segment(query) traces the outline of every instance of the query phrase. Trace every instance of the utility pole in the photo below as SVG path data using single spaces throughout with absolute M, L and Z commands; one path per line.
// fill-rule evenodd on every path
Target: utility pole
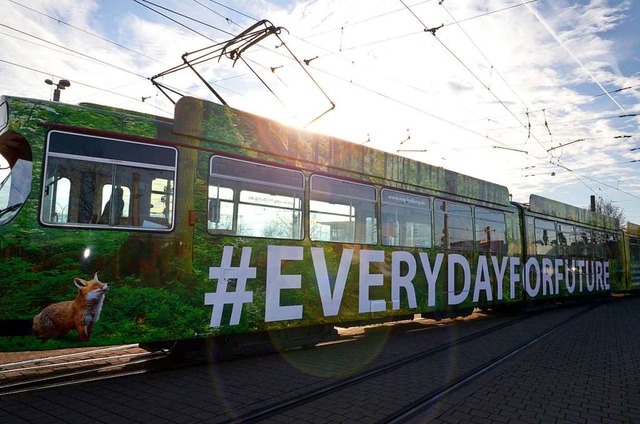
M 46 79 L 45 82 L 46 84 L 51 85 L 55 87 L 54 92 L 53 101 L 55 101 L 59 102 L 60 100 L 60 91 L 70 86 L 70 82 L 68 80 L 64 79 L 59 80 L 58 83 L 54 83 L 51 79 Z

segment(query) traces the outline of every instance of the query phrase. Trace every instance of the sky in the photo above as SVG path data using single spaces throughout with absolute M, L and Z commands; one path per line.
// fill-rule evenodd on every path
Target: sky
M 629 222 L 640 223 L 640 4 L 635 0 L 316 0 L 302 1 L 276 0 L 0 0 L 0 94 L 51 100 L 54 88 L 43 81 L 66 79 L 72 84 L 61 92 L 61 101 L 69 103 L 96 103 L 172 117 L 174 101 L 181 95 L 200 97 L 301 128 L 381 149 L 508 187 L 514 201 L 525 203 L 535 194 L 587 208 L 591 194 L 621 208 Z M 226 44 L 253 25 L 266 37 Z M 213 92 L 189 69 L 180 69 L 184 53 L 197 72 L 213 88 Z M 222 47 L 242 54 L 219 56 Z

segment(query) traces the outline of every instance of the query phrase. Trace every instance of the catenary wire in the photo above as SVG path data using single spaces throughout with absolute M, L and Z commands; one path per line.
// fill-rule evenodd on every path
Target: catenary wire
M 164 65 L 165 64 L 156 59 L 136 50 L 130 48 L 114 41 L 110 40 L 92 32 L 76 26 L 65 21 L 59 18 L 54 17 L 33 8 L 20 3 L 14 0 L 9 0 L 10 2 L 33 12 L 42 16 L 44 16 L 59 23 L 67 26 L 90 36 L 101 40 L 126 50 L 139 56 L 144 57 L 153 61 Z

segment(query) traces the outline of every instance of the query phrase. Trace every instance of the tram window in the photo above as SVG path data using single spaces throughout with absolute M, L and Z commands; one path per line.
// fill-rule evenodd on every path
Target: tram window
M 69 219 L 68 215 L 69 213 L 71 184 L 69 178 L 62 177 L 50 184 L 51 185 L 47 188 L 56 194 L 50 197 L 56 200 L 50 205 L 51 210 L 50 214 L 51 222 L 60 223 L 66 223 Z
M 426 197 L 397 191 L 388 189 L 381 190 L 382 206 L 382 240 L 383 244 L 391 246 L 426 247 L 431 247 L 432 243 L 431 236 L 431 210 L 430 199 Z
M 8 106 L 6 102 L 4 102 L 0 104 L 0 131 L 1 131 L 7 126 L 8 122 Z M 2 155 L 0 155 L 0 164 L 2 161 Z M 2 175 L 1 173 L 0 176 Z
M 172 148 L 92 136 L 53 131 L 48 135 L 44 185 L 40 216 L 43 223 L 53 225 L 170 231 L 173 225 L 175 171 L 178 152 Z
M 576 229 L 576 245 L 575 254 L 582 257 L 592 257 L 593 255 L 594 247 L 593 243 L 594 237 L 592 231 L 589 229 L 578 227 Z
M 594 243 L 594 252 L 595 258 L 600 258 L 604 257 L 605 251 L 606 238 L 606 234 L 600 231 L 594 231 L 595 238 Z
M 616 258 L 620 256 L 620 247 L 619 243 L 620 239 L 619 235 L 615 233 L 605 233 L 606 240 L 605 241 L 605 258 L 609 258 L 611 259 Z
M 213 234 L 232 234 L 241 236 L 289 239 L 301 239 L 303 235 L 302 205 L 304 204 L 304 176 L 301 172 L 245 161 L 218 156 L 211 157 L 208 196 L 208 231 Z
M 30 193 L 32 173 L 32 165 L 31 152 L 27 141 L 12 137 L 10 133 L 5 133 L 0 138 L 0 226 L 8 223 L 19 211 Z M 7 107 L 4 103 L 1 106 Z
M 449 249 L 473 250 L 473 228 L 472 221 L 471 206 L 440 200 L 435 200 L 434 210 L 435 212 L 434 216 L 435 222 L 434 227 L 435 233 L 434 246 Z
M 151 191 L 149 217 L 156 219 L 169 219 L 169 217 L 173 216 L 173 207 L 174 203 L 173 199 L 174 193 L 173 187 L 174 183 L 172 180 L 165 178 L 159 177 L 151 180 Z M 126 201 L 125 202 L 125 210 L 127 210 Z
M 540 219 L 535 219 L 535 228 L 536 252 L 539 255 L 549 255 L 557 253 L 557 238 L 556 234 L 555 223 L 551 221 Z
M 557 232 L 558 250 L 560 254 L 565 255 L 573 255 L 575 252 L 577 247 L 576 244 L 576 237 L 575 230 L 574 226 L 561 223 L 557 223 Z
M 208 230 L 214 232 L 225 231 L 229 232 L 233 230 L 233 221 L 235 206 L 233 201 L 234 197 L 234 193 L 233 189 L 227 187 L 213 186 L 209 185 L 209 207 Z
M 369 244 L 377 244 L 377 226 L 375 206 L 376 202 L 376 193 L 374 187 L 318 175 L 311 176 L 310 199 L 310 236 L 312 240 Z
M 507 249 L 506 226 L 504 213 L 476 207 L 474 212 L 475 216 L 476 243 L 478 251 L 482 252 L 501 253 L 505 253 Z
M 640 262 L 640 238 L 630 237 L 629 238 L 629 239 L 630 260 L 634 262 Z

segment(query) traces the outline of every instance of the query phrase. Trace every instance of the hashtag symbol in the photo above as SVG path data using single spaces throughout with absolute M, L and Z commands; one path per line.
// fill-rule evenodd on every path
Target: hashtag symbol
M 218 280 L 217 288 L 215 293 L 205 293 L 205 305 L 212 305 L 213 309 L 210 327 L 220 327 L 224 305 L 232 304 L 232 311 L 230 321 L 230 325 L 239 325 L 242 308 L 244 303 L 251 303 L 253 300 L 253 291 L 246 291 L 247 278 L 256 278 L 256 268 L 249 266 L 251 255 L 251 247 L 243 247 L 242 251 L 240 267 L 231 267 L 231 263 L 233 252 L 233 246 L 225 246 L 223 251 L 221 267 L 209 267 L 209 278 Z M 229 280 L 236 280 L 235 291 L 228 291 Z

